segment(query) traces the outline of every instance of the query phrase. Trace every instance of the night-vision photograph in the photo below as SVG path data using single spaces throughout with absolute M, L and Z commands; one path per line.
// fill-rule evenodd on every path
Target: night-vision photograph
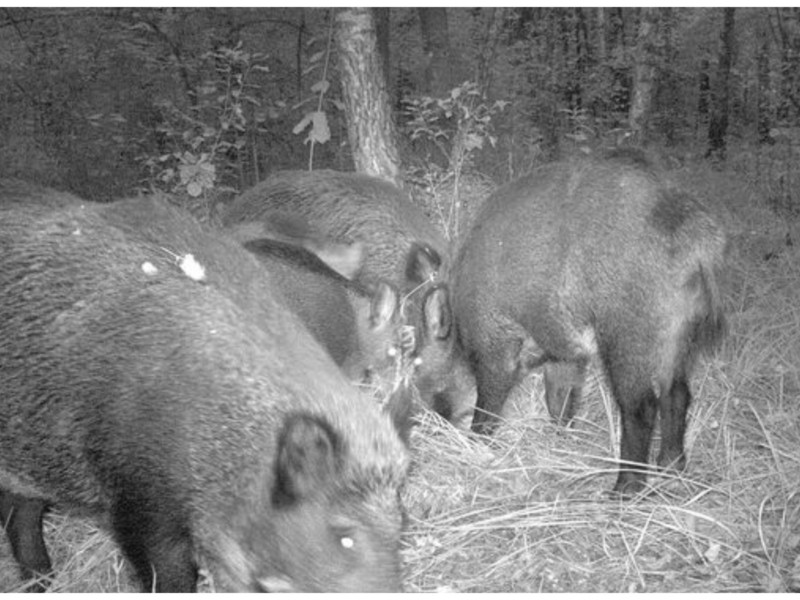
M 0 591 L 87 593 L 175 592 L 622 592 L 800 592 L 800 190 L 800 9 L 793 7 L 281 7 L 0 7 L 0 521 Z

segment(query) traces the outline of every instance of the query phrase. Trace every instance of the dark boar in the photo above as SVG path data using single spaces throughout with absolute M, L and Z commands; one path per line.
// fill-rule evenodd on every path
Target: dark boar
M 365 252 L 364 246 L 360 242 L 350 243 L 337 242 L 312 230 L 305 219 L 296 215 L 285 213 L 270 213 L 269 218 L 256 221 L 248 221 L 232 224 L 225 229 L 227 233 L 242 243 L 267 239 L 302 248 L 315 255 L 330 268 L 348 280 L 356 280 L 364 264 Z M 385 281 L 377 278 L 374 283 Z
M 571 419 L 590 356 L 598 355 L 621 413 L 621 466 L 614 490 L 627 495 L 642 489 L 646 477 L 640 465 L 646 463 L 656 414 L 660 411 L 662 438 L 658 465 L 683 469 L 685 462 L 683 441 L 687 409 L 691 400 L 688 380 L 698 352 L 714 348 L 725 331 L 716 275 L 723 264 L 726 238 L 721 226 L 691 197 L 664 184 L 659 175 L 635 158 L 546 165 L 529 176 L 503 187 L 490 197 L 464 243 L 454 268 L 454 308 L 459 338 L 477 378 L 478 398 L 473 430 L 490 433 L 510 391 L 529 369 L 545 363 L 546 398 L 551 415 L 565 423 Z
M 414 343 L 409 353 L 417 366 L 414 380 L 424 403 L 456 423 L 471 411 L 473 382 L 468 368 L 455 343 L 447 278 L 450 264 L 448 244 L 420 209 L 413 204 L 407 194 L 390 183 L 369 175 L 322 170 L 279 172 L 244 193 L 234 201 L 222 218 L 228 227 L 255 222 L 268 222 L 286 215 L 305 220 L 308 230 L 339 243 L 362 245 L 365 253 L 363 266 L 355 277 L 361 283 L 371 285 L 382 280 L 392 283 L 405 295 L 401 303 L 405 320 L 415 331 Z
M 364 264 L 359 277 L 361 281 L 372 284 L 384 279 L 394 283 L 404 292 L 408 292 L 425 280 L 436 275 L 437 271 L 449 268 L 448 244 L 422 211 L 413 204 L 407 194 L 387 181 L 360 173 L 319 170 L 315 171 L 287 171 L 279 172 L 241 194 L 222 216 L 226 225 L 260 221 L 270 213 L 302 217 L 309 229 L 335 241 L 345 243 L 362 242 L 365 248 Z M 302 221 L 296 220 L 297 227 L 302 228 Z
M 358 393 L 304 327 L 277 299 L 265 269 L 235 241 L 202 229 L 190 216 L 155 200 L 127 201 L 104 206 L 76 203 L 57 208 L 0 185 L 0 512 L 24 575 L 45 574 L 50 565 L 42 538 L 41 513 L 50 504 L 103 516 L 146 590 L 183 592 L 195 590 L 198 564 L 208 567 L 217 590 L 375 591 L 401 589 L 399 490 L 407 467 L 407 452 L 388 416 L 370 399 Z
M 399 315 L 398 296 L 393 286 L 381 281 L 371 292 L 361 285 L 346 278 L 305 248 L 269 239 L 245 241 L 244 247 L 255 255 L 271 274 L 287 307 L 295 313 L 351 380 L 368 382 L 374 374 L 391 381 L 401 352 L 402 320 Z

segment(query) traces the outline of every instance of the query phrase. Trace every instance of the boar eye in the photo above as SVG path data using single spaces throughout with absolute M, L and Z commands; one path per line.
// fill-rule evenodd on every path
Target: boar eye
M 352 550 L 355 546 L 355 537 L 353 527 L 333 527 L 333 533 L 337 541 L 344 550 Z

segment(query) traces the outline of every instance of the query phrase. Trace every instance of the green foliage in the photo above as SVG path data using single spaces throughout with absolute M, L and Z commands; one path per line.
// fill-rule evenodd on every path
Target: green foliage
M 158 189 L 176 196 L 208 200 L 215 198 L 213 192 L 232 191 L 236 180 L 225 182 L 225 173 L 235 173 L 239 155 L 247 149 L 247 132 L 252 122 L 261 123 L 267 118 L 259 109 L 261 104 L 255 94 L 255 85 L 250 82 L 251 76 L 258 72 L 268 72 L 265 54 L 244 52 L 241 43 L 234 48 L 221 48 L 201 56 L 202 65 L 210 75 L 197 89 L 196 103 L 183 109 L 174 101 L 159 102 L 160 123 L 156 129 L 162 140 L 161 146 L 169 150 L 155 155 L 145 153 L 137 157 L 146 173 L 145 186 L 151 189 Z M 206 206 L 207 212 L 213 209 Z
M 189 199 L 250 186 L 272 170 L 302 165 L 350 169 L 335 62 L 331 62 L 331 9 L 288 8 L 257 9 L 61 8 L 6 8 L 0 15 L 0 58 L 0 174 L 26 177 L 98 199 L 120 196 L 145 187 L 179 192 Z M 490 82 L 478 82 L 488 95 L 476 102 L 477 88 L 457 87 L 454 95 L 438 99 L 415 97 L 427 65 L 416 8 L 392 8 L 388 90 L 413 96 L 414 123 L 401 128 L 411 149 L 403 161 L 453 174 L 457 165 L 500 181 L 513 178 L 559 153 L 615 143 L 625 135 L 636 58 L 640 8 L 582 7 L 520 7 L 505 9 L 494 39 L 486 39 L 487 9 L 447 9 L 453 76 L 465 80 L 487 72 Z M 796 126 L 799 12 L 791 7 L 776 9 L 738 9 L 729 134 L 753 143 L 757 115 L 765 122 L 764 131 Z M 705 139 L 708 115 L 700 98 L 699 75 L 713 75 L 718 54 L 721 8 L 675 8 L 658 10 L 659 33 L 649 48 L 658 73 L 651 124 L 655 142 L 681 150 Z M 765 42 L 769 73 L 767 89 L 757 89 L 758 55 Z M 796 202 L 792 176 L 769 182 L 789 203 Z M 493 112 L 497 98 L 511 101 L 504 110 Z M 475 68 L 486 57 L 486 69 Z
M 0 38 L 0 53 L 7 66 L 0 74 L 0 176 L 18 176 L 66 189 L 88 198 L 105 199 L 127 195 L 142 189 L 158 189 L 179 195 L 190 204 L 215 203 L 215 197 L 251 186 L 275 168 L 297 167 L 305 150 L 301 139 L 290 133 L 304 104 L 297 99 L 310 88 L 313 96 L 323 95 L 326 103 L 311 116 L 311 140 L 317 145 L 327 137 L 342 139 L 341 120 L 325 123 L 337 106 L 329 89 L 336 74 L 321 76 L 317 66 L 326 64 L 314 33 L 325 12 L 291 8 L 250 11 L 224 8 L 195 10 L 138 8 L 124 9 L 16 8 L 0 13 L 0 25 L 8 35 Z M 317 151 L 317 162 L 331 167 L 341 148 L 337 143 L 324 152 Z
M 408 118 L 403 130 L 413 142 L 421 141 L 437 151 L 445 166 L 441 167 L 434 161 L 429 161 L 412 173 L 414 179 L 428 190 L 440 189 L 446 181 L 453 180 L 450 198 L 439 199 L 433 203 L 433 210 L 449 239 L 455 239 L 463 228 L 460 215 L 462 206 L 459 191 L 462 173 L 473 167 L 477 153 L 487 145 L 495 147 L 497 139 L 493 132 L 493 123 L 507 106 L 508 102 L 501 100 L 487 101 L 475 82 L 467 81 L 453 89 L 443 98 L 434 98 L 429 96 L 405 98 L 405 111 Z
M 410 97 L 405 99 L 405 110 L 409 118 L 404 128 L 412 141 L 422 139 L 432 143 L 446 160 L 449 167 L 454 169 L 458 163 L 463 167 L 486 142 L 494 146 L 497 140 L 492 134 L 491 121 L 508 105 L 507 101 L 498 100 L 488 103 L 475 82 L 467 81 L 452 89 L 445 98 L 434 98 L 426 96 L 418 98 Z
M 312 170 L 314 161 L 314 151 L 316 144 L 326 144 L 331 138 L 331 132 L 325 107 L 332 102 L 325 96 L 330 88 L 329 73 L 332 44 L 333 23 L 331 19 L 328 30 L 327 43 L 325 49 L 311 55 L 308 60 L 309 65 L 304 72 L 305 76 L 321 70 L 320 79 L 310 86 L 311 95 L 293 107 L 297 109 L 310 102 L 316 102 L 316 109 L 305 113 L 302 118 L 292 129 L 293 135 L 298 135 L 307 130 L 308 132 L 304 142 L 309 148 L 308 168 Z M 306 46 L 311 47 L 317 40 L 313 39 Z M 333 107 L 337 107 L 335 101 Z
M 563 107 L 560 111 L 564 116 L 567 122 L 567 130 L 563 136 L 572 141 L 577 145 L 585 149 L 587 142 L 596 137 L 596 130 L 593 125 L 590 113 L 587 109 L 577 108 L 571 109 Z
M 303 143 L 312 145 L 316 143 L 324 144 L 330 140 L 331 135 L 326 113 L 323 111 L 313 111 L 305 114 L 299 123 L 293 128 L 292 132 L 297 135 L 308 129 L 308 134 Z

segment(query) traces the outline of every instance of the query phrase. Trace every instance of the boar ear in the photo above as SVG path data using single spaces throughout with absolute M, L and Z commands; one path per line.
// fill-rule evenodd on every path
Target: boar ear
M 331 426 L 321 419 L 305 414 L 298 414 L 288 417 L 279 438 L 276 463 L 275 484 L 273 492 L 273 503 L 277 506 L 287 506 L 304 500 L 329 484 L 336 476 L 338 470 L 339 438 Z
M 347 279 L 353 279 L 360 273 L 365 257 L 365 249 L 363 244 L 359 242 L 342 242 L 332 239 L 323 233 L 314 229 L 304 218 L 290 213 L 278 212 L 271 212 L 267 217 L 269 225 L 275 233 L 277 239 L 295 245 L 300 246 L 313 253 L 335 271 Z
M 399 305 L 398 294 L 395 288 L 391 284 L 381 281 L 376 285 L 372 295 L 370 306 L 370 327 L 375 330 L 380 329 L 392 323 L 399 310 Z
M 447 338 L 450 334 L 452 326 L 452 318 L 448 295 L 447 287 L 443 285 L 438 285 L 427 292 L 423 302 L 424 322 L 426 337 L 442 340 Z
M 247 222 L 243 223 L 237 223 L 226 227 L 225 232 L 236 241 L 244 245 L 248 242 L 266 238 L 270 239 L 268 231 L 264 224 L 260 222 Z
M 357 277 L 363 265 L 365 254 L 365 249 L 363 244 L 359 242 L 349 244 L 317 239 L 307 239 L 302 245 L 308 250 L 315 254 L 332 269 L 347 279 L 352 280 Z
M 312 239 L 318 236 L 303 218 L 289 213 L 279 212 L 269 212 L 251 220 L 226 224 L 225 231 L 232 237 L 241 243 L 259 239 L 270 239 L 296 245 L 303 245 L 303 240 Z
M 441 265 L 442 261 L 441 257 L 437 251 L 428 245 L 420 242 L 414 242 L 411 247 L 407 256 L 406 265 L 406 279 L 414 283 L 421 283 L 427 280 L 435 278 Z
M 348 243 L 334 241 L 313 230 L 301 218 L 278 212 L 267 215 L 259 221 L 237 223 L 226 226 L 225 230 L 230 237 L 244 245 L 266 239 L 304 248 L 313 253 L 335 271 L 347 279 L 355 279 L 363 266 L 366 250 L 361 242 Z

